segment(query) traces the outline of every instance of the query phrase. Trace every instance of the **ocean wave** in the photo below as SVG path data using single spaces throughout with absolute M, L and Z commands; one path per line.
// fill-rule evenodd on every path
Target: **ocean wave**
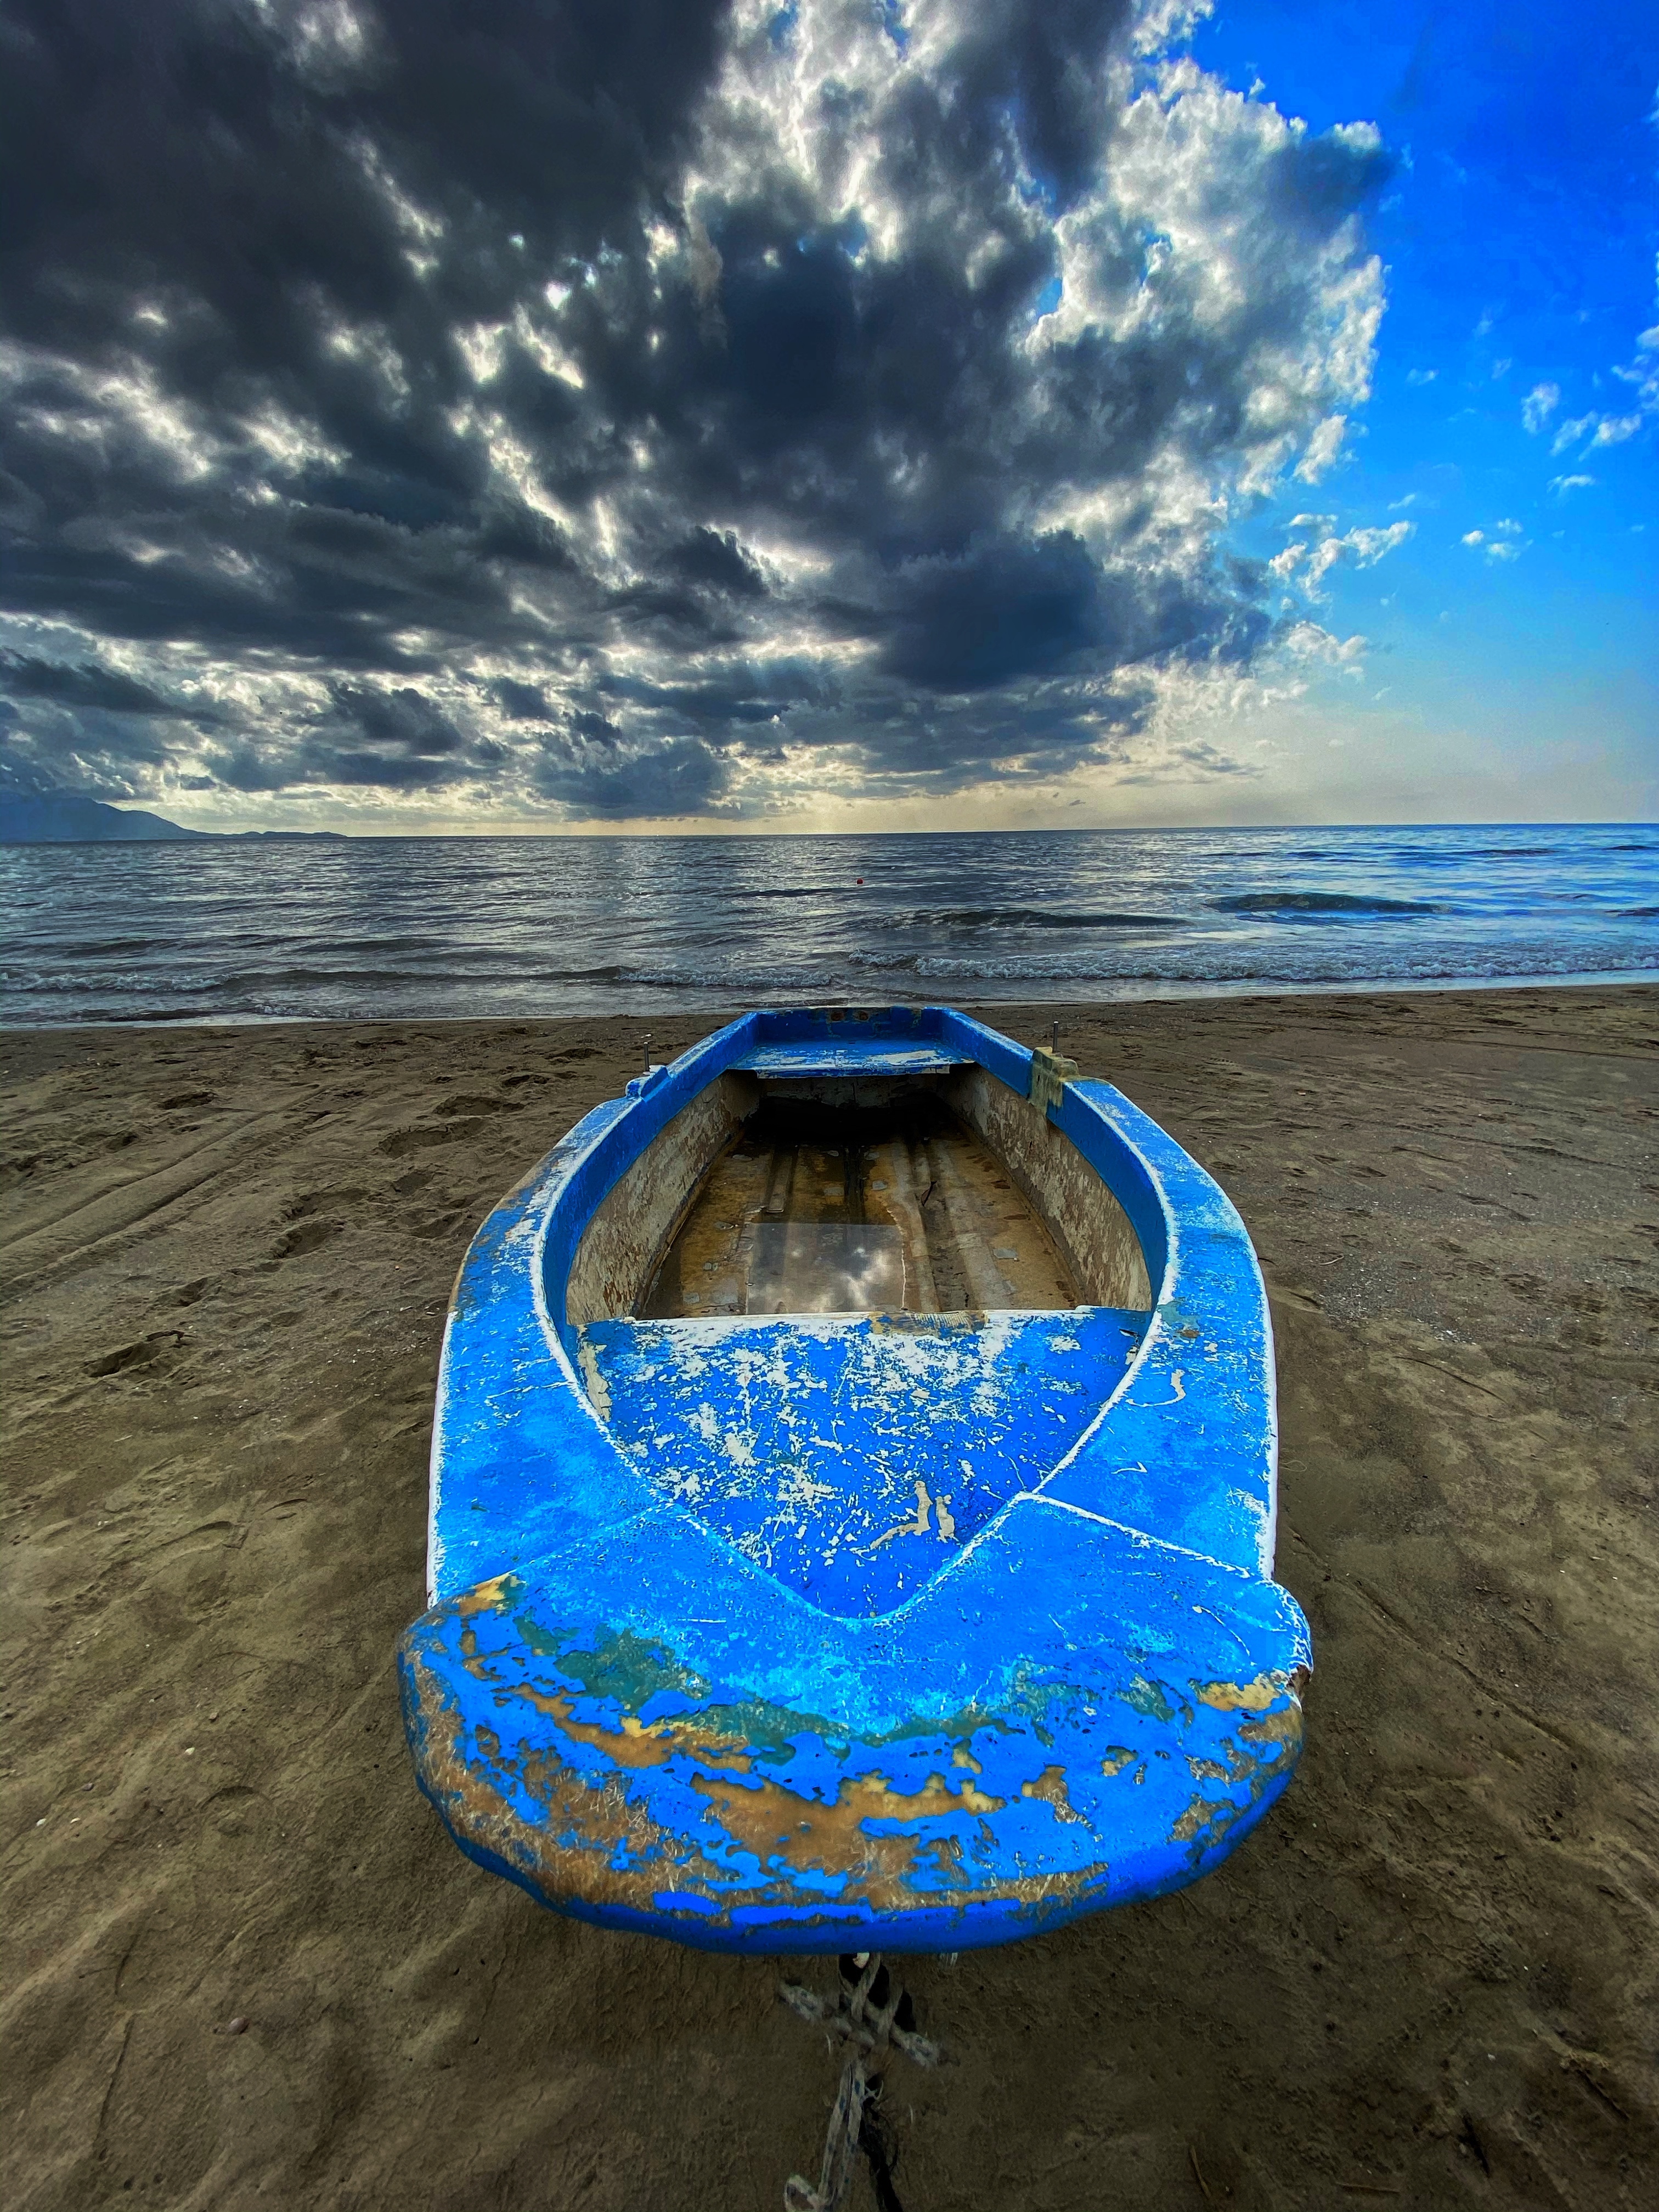
M 147 1025 L 175 1023 L 198 1025 L 217 1018 L 223 1010 L 215 1010 L 205 1017 L 201 1007 L 96 1007 L 76 1009 L 70 1018 L 75 1024 Z
M 1431 915 L 1446 912 L 1444 906 L 1435 902 L 1341 893 L 1272 891 L 1237 894 L 1207 902 L 1212 911 L 1240 915 L 1285 915 L 1302 918 L 1339 917 L 1370 918 Z
M 1553 845 L 1516 848 L 1506 846 L 1477 846 L 1445 854 L 1443 857 L 1457 860 L 1553 858 L 1560 848 Z
M 829 897 L 851 888 L 859 888 L 858 884 L 842 881 L 829 884 L 785 886 L 736 886 L 725 895 L 736 899 L 771 900 L 788 900 Z
M 637 980 L 629 967 L 618 962 L 568 965 L 533 965 L 520 961 L 507 964 L 506 974 L 466 964 L 402 969 L 292 966 L 232 970 L 197 986 L 174 979 L 170 988 L 217 989 L 240 994 L 273 990 L 338 989 L 350 991 L 406 988 L 450 993 L 473 990 L 495 994 L 530 986 L 624 982 Z M 100 978 L 100 988 L 107 988 L 112 979 Z M 476 948 L 457 948 L 474 957 Z
M 1602 947 L 1553 952 L 1535 945 L 1492 946 L 1485 958 L 1471 958 L 1467 947 L 1443 945 L 1414 957 L 1379 957 L 1375 948 L 1346 958 L 1313 954 L 1303 960 L 1221 958 L 1202 962 L 1139 963 L 1109 968 L 1081 961 L 923 957 L 915 963 L 919 979 L 950 983 L 1068 984 L 1097 988 L 1127 984 L 1183 988 L 1221 987 L 1310 988 L 1414 982 L 1477 985 L 1491 981 L 1652 972 L 1635 968 L 1610 969 Z
M 127 936 L 101 939 L 76 940 L 74 947 L 76 959 L 81 961 L 118 956 L 153 952 L 155 949 L 154 939 L 135 936 Z
M 1164 915 L 1111 911 L 1073 911 L 1024 906 L 985 906 L 901 910 L 878 917 L 882 926 L 890 928 L 921 927 L 934 925 L 962 928 L 1004 927 L 1069 930 L 1147 928 L 1179 928 L 1188 926 L 1181 917 Z
M 161 987 L 172 994 L 198 993 L 208 995 L 222 988 L 222 979 L 213 975 L 199 977 L 177 972 L 160 978 L 153 975 L 133 973 L 104 974 L 90 978 L 80 973 L 45 970 L 35 973 L 11 970 L 4 978 L 9 990 L 23 996 L 32 993 L 46 999 L 59 996 L 70 999 L 86 994 L 90 990 L 101 994 L 120 992 L 137 994 Z
M 785 970 L 775 968 L 718 968 L 693 971 L 649 967 L 619 970 L 614 979 L 617 984 L 636 988 L 658 988 L 711 993 L 753 994 L 763 1003 L 794 994 L 836 995 L 836 978 L 817 969 Z
M 1394 858 L 1425 859 L 1463 859 L 1499 856 L 1524 857 L 1547 857 L 1563 848 L 1558 842 L 1518 847 L 1474 837 L 1471 832 L 1462 833 L 1465 842 L 1456 843 L 1437 842 L 1422 842 L 1419 836 L 1401 832 L 1403 842 L 1392 848 L 1383 847 Z

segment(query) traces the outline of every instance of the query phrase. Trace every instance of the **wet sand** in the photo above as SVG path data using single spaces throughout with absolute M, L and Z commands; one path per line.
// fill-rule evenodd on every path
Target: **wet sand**
M 704 1956 L 559 1920 L 460 1858 L 416 1792 L 402 1749 L 391 1649 L 422 1601 L 425 1465 L 436 1352 L 449 1283 L 477 1218 L 568 1126 L 636 1068 L 645 1024 L 621 1021 L 21 1033 L 5 1037 L 4 1819 L 0 1904 L 6 1947 L 0 2198 L 7 2207 L 639 2208 L 639 2212 L 775 2212 L 791 2170 L 815 2171 L 836 2069 L 821 2036 L 776 2001 L 780 1964 Z M 1604 2209 L 1650 2203 L 1658 2166 L 1658 1532 L 1654 1509 L 1659 1262 L 1659 991 L 1581 989 L 1061 1008 L 1062 1050 L 1124 1088 L 1221 1177 L 1255 1236 L 1274 1297 L 1284 1427 L 1279 1572 L 1309 1611 L 1318 1654 L 1301 1775 L 1261 1829 L 1196 1889 L 1002 1951 L 905 1963 L 921 2021 L 954 2061 L 937 2075 L 893 2063 L 887 2100 L 905 2212 L 1419 2206 Z M 1045 1042 L 1051 1009 L 992 1009 L 999 1026 Z M 655 1018 L 658 1057 L 713 1024 Z

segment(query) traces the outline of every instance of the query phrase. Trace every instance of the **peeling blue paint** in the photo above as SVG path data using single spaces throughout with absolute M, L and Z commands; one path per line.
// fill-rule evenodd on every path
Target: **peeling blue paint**
M 583 1354 L 606 1384 L 612 1435 L 660 1495 L 672 1498 L 781 1581 L 823 1609 L 847 1616 L 887 1613 L 930 1578 L 951 1548 L 965 1545 L 1012 1498 L 1042 1481 L 1090 1425 L 1114 1378 L 1126 1371 L 1147 1327 L 1147 1315 L 1098 1308 L 969 1317 L 831 1316 L 760 1319 L 595 1322 L 582 1331 Z
M 1032 1055 L 951 1009 L 747 1015 L 585 1120 L 483 1226 L 463 1267 L 446 1336 L 433 1454 L 429 1610 L 405 1632 L 399 1655 L 406 1723 L 420 1781 L 465 1851 L 562 1911 L 717 1949 L 957 1948 L 1014 1939 L 1091 1910 L 1181 1886 L 1220 1861 L 1285 1785 L 1298 1753 L 1309 1634 L 1296 1603 L 1272 1579 L 1275 1453 L 1272 1346 L 1260 1273 L 1237 1212 L 1198 1166 L 1109 1085 L 1061 1081 L 1048 1115 L 1115 1193 L 1142 1243 L 1156 1310 L 953 1316 L 750 1316 L 729 1322 L 569 1323 L 562 1291 L 579 1241 L 599 1202 L 675 1115 L 728 1068 L 834 1074 L 977 1063 L 1027 1097 Z M 579 1363 L 602 1385 L 603 1417 L 578 1380 Z

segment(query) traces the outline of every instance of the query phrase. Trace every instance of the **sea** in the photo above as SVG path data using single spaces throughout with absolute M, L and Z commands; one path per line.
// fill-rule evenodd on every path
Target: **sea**
M 696 837 L 240 839 L 0 848 L 0 1021 L 9 1026 L 514 1017 L 729 1009 L 769 1003 L 1059 1002 L 1561 981 L 1650 980 L 1659 975 L 1659 826 L 1526 826 Z

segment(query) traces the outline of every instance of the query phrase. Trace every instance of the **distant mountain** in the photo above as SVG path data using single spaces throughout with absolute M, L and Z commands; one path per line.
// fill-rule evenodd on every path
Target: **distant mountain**
M 52 793 L 40 796 L 0 798 L 0 843 L 108 842 L 195 840 L 203 834 L 179 826 L 156 815 L 138 810 L 125 810 L 78 794 Z
M 339 839 L 342 833 L 276 830 L 215 833 L 190 830 L 143 810 L 119 808 L 82 795 L 57 793 L 29 797 L 0 797 L 0 844 L 215 841 L 224 836 L 272 840 L 309 838 Z

